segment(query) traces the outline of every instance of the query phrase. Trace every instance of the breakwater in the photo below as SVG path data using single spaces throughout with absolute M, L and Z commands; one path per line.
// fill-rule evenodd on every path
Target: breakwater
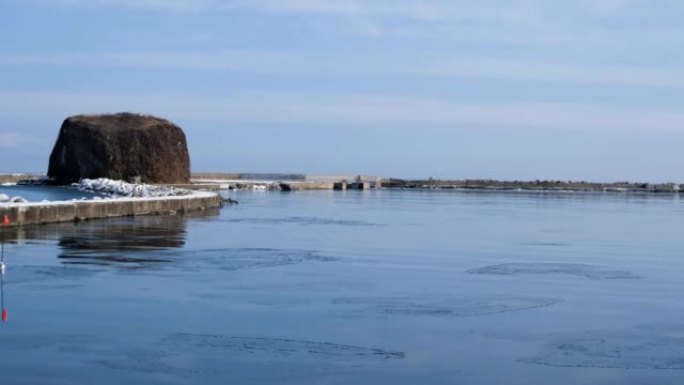
M 0 218 L 8 217 L 10 226 L 19 226 L 87 220 L 91 219 L 146 215 L 158 215 L 188 212 L 198 210 L 203 210 L 220 207 L 222 203 L 221 196 L 215 193 L 197 191 L 189 195 L 147 198 L 121 198 L 102 200 L 43 202 L 6 204 L 0 206 Z
M 421 189 L 468 190 L 519 191 L 598 192 L 659 193 L 679 193 L 681 188 L 679 183 L 657 183 L 613 182 L 607 183 L 580 181 L 543 180 L 521 181 L 506 181 L 490 179 L 462 179 L 456 180 L 383 178 L 374 176 L 285 174 L 251 174 L 229 173 L 193 173 L 192 179 L 196 186 L 209 189 L 244 189 L 264 187 L 268 189 L 288 191 L 299 190 L 365 190 L 375 188 Z M 192 188 L 192 186 L 179 186 L 185 188 Z
M 229 189 L 240 189 L 258 187 L 276 187 L 275 189 L 287 191 L 302 190 L 334 190 L 384 188 L 465 190 L 540 191 L 605 192 L 670 193 L 680 193 L 682 186 L 678 183 L 609 182 L 609 183 L 578 181 L 544 180 L 522 181 L 506 181 L 491 179 L 458 179 L 454 180 L 385 178 L 365 175 L 325 175 L 303 174 L 251 173 L 219 173 L 198 172 L 191 174 L 192 183 L 171 185 L 178 188 L 215 191 Z M 0 174 L 0 183 L 13 183 L 25 181 L 38 181 L 45 177 L 37 174 L 17 173 L 13 174 Z
M 215 189 L 262 189 L 286 191 L 307 190 L 329 190 L 366 189 L 375 188 L 380 179 L 376 176 L 360 175 L 337 175 L 303 174 L 257 173 L 215 173 L 199 172 L 191 174 L 192 185 L 174 185 L 173 187 L 214 190 Z

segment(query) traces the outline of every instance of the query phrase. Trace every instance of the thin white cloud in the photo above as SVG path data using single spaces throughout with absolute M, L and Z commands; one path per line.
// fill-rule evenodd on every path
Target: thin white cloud
M 285 52 L 226 51 L 215 53 L 151 52 L 66 53 L 56 54 L 7 54 L 0 57 L 0 66 L 64 66 L 78 68 L 88 67 L 149 69 L 220 70 L 259 73 L 278 73 L 296 75 L 381 75 L 404 76 L 432 76 L 450 78 L 472 78 L 581 84 L 638 86 L 684 88 L 684 69 L 680 66 L 663 67 L 645 66 L 611 66 L 547 63 L 539 61 L 497 60 L 490 58 L 470 58 L 435 55 L 418 58 L 403 58 L 379 55 L 369 62 L 366 58 L 340 57 L 316 54 L 299 55 Z
M 18 4 L 32 4 L 47 7 L 69 7 L 92 8 L 113 7 L 120 8 L 141 9 L 171 11 L 182 11 L 203 9 L 216 4 L 217 2 L 213 0 L 23 0 L 14 2 Z
M 31 4 L 52 7 L 103 8 L 122 8 L 134 10 L 185 12 L 198 11 L 231 13 L 234 9 L 284 15 L 308 15 L 313 17 L 295 22 L 309 24 L 328 31 L 333 30 L 376 38 L 423 39 L 550 47 L 555 44 L 572 44 L 577 46 L 600 45 L 608 49 L 620 48 L 633 50 L 636 46 L 646 50 L 654 44 L 664 46 L 680 46 L 684 39 L 680 18 L 684 17 L 684 2 L 673 0 L 659 0 L 656 5 L 650 0 L 580 0 L 565 2 L 552 2 L 545 0 L 483 0 L 475 2 L 466 0 L 211 0 L 10 0 L 23 7 Z M 338 23 L 331 23 L 330 17 L 337 18 Z
M 209 98 L 162 94 L 113 95 L 77 93 L 25 92 L 0 91 L 0 118 L 34 119 L 38 116 L 56 121 L 55 125 L 67 116 L 77 114 L 128 111 L 147 113 L 168 117 L 174 120 L 202 120 L 229 123 L 241 122 L 264 123 L 298 123 L 325 127 L 331 122 L 358 125 L 389 127 L 397 129 L 428 127 L 441 127 L 445 129 L 478 129 L 487 127 L 516 130 L 520 129 L 605 132 L 619 134 L 682 133 L 684 125 L 684 113 L 650 110 L 620 109 L 581 104 L 543 103 L 472 104 L 446 102 L 434 99 L 399 98 L 386 96 L 283 94 L 262 94 L 242 95 L 230 98 Z
M 154 9 L 162 11 L 168 10 L 195 9 L 225 10 L 244 9 L 266 12 L 281 13 L 295 13 L 326 14 L 342 16 L 395 16 L 424 19 L 441 18 L 446 10 L 460 9 L 464 11 L 476 8 L 466 2 L 459 4 L 455 2 L 439 0 L 435 1 L 407 0 L 398 1 L 390 0 L 245 0 L 22 0 L 14 3 L 19 4 L 30 4 L 54 7 L 80 7 L 84 8 L 107 7 L 113 7 L 139 9 Z M 503 7 L 507 10 L 520 8 Z
M 15 132 L 0 132 L 0 148 L 10 148 L 28 145 L 33 144 L 37 142 L 37 138 L 33 136 Z
M 285 0 L 10 0 L 16 4 L 65 7 L 105 7 L 142 8 L 162 10 L 197 9 L 217 10 L 248 9 L 263 12 L 325 14 L 344 16 L 401 17 L 417 19 L 440 19 L 463 20 L 476 18 L 485 19 L 516 19 L 521 21 L 552 16 L 564 15 L 567 19 L 578 16 L 629 17 L 646 17 L 654 15 L 664 15 L 684 11 L 684 4 L 677 0 L 660 0 L 656 3 L 650 0 L 580 0 L 565 2 L 550 2 L 546 0 L 483 0 L 475 2 L 468 0 Z
M 13 147 L 19 145 L 20 141 L 20 136 L 16 133 L 1 133 L 0 131 L 0 147 Z

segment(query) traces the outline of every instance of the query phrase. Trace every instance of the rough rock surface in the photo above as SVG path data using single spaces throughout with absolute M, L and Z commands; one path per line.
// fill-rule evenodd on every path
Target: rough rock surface
M 50 157 L 48 176 L 54 184 L 68 184 L 76 182 L 83 178 L 102 178 L 149 183 L 189 183 L 190 175 L 190 164 L 186 138 L 181 128 L 170 122 L 160 118 L 129 113 L 100 115 L 80 115 L 67 118 L 62 125 L 59 135 Z

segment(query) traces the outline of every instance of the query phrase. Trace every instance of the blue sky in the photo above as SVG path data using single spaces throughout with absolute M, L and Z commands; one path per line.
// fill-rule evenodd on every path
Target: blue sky
M 74 114 L 131 111 L 163 116 L 183 126 L 189 141 L 193 171 L 216 171 L 345 173 L 408 177 L 684 181 L 684 2 L 672 0 L 479 1 L 451 0 L 165 0 L 0 0 L 0 171 L 44 171 L 62 119 Z

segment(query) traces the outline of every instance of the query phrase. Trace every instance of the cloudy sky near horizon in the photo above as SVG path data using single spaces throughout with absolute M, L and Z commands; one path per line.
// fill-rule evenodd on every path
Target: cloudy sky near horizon
M 684 50 L 684 2 L 673 0 L 578 0 L 561 2 L 541 0 L 401 0 L 0 0 L 0 172 L 46 170 L 48 157 L 62 120 L 72 114 L 130 111 L 164 116 L 182 126 L 188 137 L 194 171 L 212 171 L 343 173 L 454 178 L 550 179 L 684 181 Z

